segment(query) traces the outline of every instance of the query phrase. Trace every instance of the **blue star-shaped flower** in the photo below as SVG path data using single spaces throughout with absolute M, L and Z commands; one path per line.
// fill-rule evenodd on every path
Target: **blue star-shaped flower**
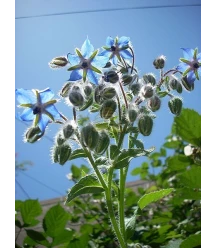
M 25 108 L 23 112 L 19 116 L 19 118 L 23 121 L 33 121 L 34 127 L 38 126 L 43 134 L 44 133 L 46 126 L 47 128 L 48 123 L 55 120 L 56 119 L 61 119 L 61 115 L 60 114 L 54 105 L 57 101 L 58 100 L 53 99 L 54 93 L 48 88 L 44 90 L 40 91 L 36 90 L 28 90 L 24 89 L 20 88 L 22 89 L 16 89 L 16 95 L 17 99 L 20 104 L 19 107 L 23 107 Z
M 199 77 L 201 69 L 201 53 L 198 54 L 198 52 L 197 48 L 193 49 L 187 48 L 180 48 L 183 50 L 184 58 L 180 58 L 181 63 L 178 65 L 176 69 L 182 72 L 183 72 L 183 77 L 187 75 L 187 79 L 190 84 L 192 84 L 197 78 L 199 81 Z
M 129 44 L 130 38 L 128 37 L 123 36 L 119 38 L 117 36 L 114 40 L 112 37 L 107 37 L 106 42 L 106 46 L 102 47 L 105 49 L 98 55 L 101 56 L 108 56 L 112 61 L 114 65 L 117 65 L 118 60 L 122 63 L 121 58 L 125 59 L 129 59 L 133 57 L 133 55 L 126 49 L 129 48 Z
M 102 73 L 97 67 L 101 68 L 106 65 L 107 61 L 108 63 L 108 58 L 105 56 L 97 56 L 98 50 L 94 51 L 94 47 L 93 46 L 90 42 L 88 38 L 87 38 L 83 44 L 81 48 L 81 52 L 77 47 L 75 50 L 76 55 L 74 54 L 68 53 L 67 57 L 69 62 L 72 66 L 67 70 L 72 71 L 69 81 L 75 81 L 80 80 L 83 76 L 83 81 L 85 82 L 86 80 L 86 76 L 89 80 L 89 81 L 95 84 L 99 84 L 98 83 L 97 73 L 101 74 Z M 83 70 L 83 75 L 81 75 L 81 70 Z

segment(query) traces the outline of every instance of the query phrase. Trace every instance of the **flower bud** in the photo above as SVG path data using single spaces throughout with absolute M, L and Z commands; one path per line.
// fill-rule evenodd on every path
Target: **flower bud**
M 171 77 L 169 81 L 169 85 L 172 90 L 176 90 L 177 88 L 178 79 L 176 77 L 172 76 Z
M 135 105 L 129 105 L 128 111 L 128 115 L 130 122 L 134 122 L 136 119 L 138 115 L 138 111 L 139 111 L 137 106 Z
M 49 66 L 52 68 L 60 68 L 65 67 L 68 63 L 68 61 L 66 57 L 60 56 L 62 57 L 56 57 L 51 60 L 51 62 L 49 62 Z
M 177 82 L 176 92 L 177 91 L 180 95 L 182 92 L 182 86 L 180 82 Z
M 56 137 L 56 144 L 59 146 L 63 144 L 66 140 L 64 137 L 62 132 L 59 132 Z
M 139 94 L 140 90 L 142 86 L 140 83 L 135 83 L 131 85 L 130 88 L 134 96 Z
M 148 100 L 147 104 L 150 109 L 154 112 L 158 110 L 159 110 L 160 106 L 161 106 L 161 102 L 160 98 L 156 95 L 154 96 Z
M 153 87 L 156 83 L 156 79 L 154 74 L 152 73 L 148 73 L 143 75 L 143 79 L 147 85 L 149 82 Z
M 68 82 L 62 87 L 62 88 L 60 92 L 60 96 L 65 97 L 67 97 L 69 94 L 69 92 L 73 84 L 74 83 Z
M 194 82 L 192 83 L 189 82 L 187 78 L 187 76 L 184 77 L 183 76 L 181 80 L 182 84 L 187 91 L 191 91 L 194 90 Z
M 94 95 L 94 99 L 96 103 L 100 104 L 102 100 L 102 98 L 101 93 L 105 86 L 105 84 L 101 84 L 99 85 L 95 88 Z
M 163 55 L 162 55 L 158 57 L 154 60 L 153 64 L 156 69 L 160 69 L 164 68 L 165 62 L 166 61 L 166 57 Z
M 104 73 L 104 78 L 105 82 L 109 82 L 113 84 L 118 82 L 119 78 L 118 74 L 114 71 L 112 70 Z
M 30 143 L 33 143 L 40 139 L 44 134 L 45 133 L 42 133 L 38 126 L 34 127 L 31 127 L 26 131 L 25 136 L 25 140 Z
M 103 118 L 107 119 L 111 118 L 117 107 L 117 103 L 113 100 L 108 100 L 104 102 L 100 110 L 100 114 L 101 118 Z
M 87 126 L 82 127 L 81 132 L 81 143 L 85 146 L 92 150 L 96 147 L 97 144 L 99 139 L 99 135 L 98 132 L 92 124 L 88 124 Z
M 128 74 L 124 74 L 122 77 L 122 79 L 123 83 L 121 83 L 125 86 L 126 86 L 133 82 L 134 79 L 133 76 L 132 76 Z
M 74 133 L 75 132 L 75 128 L 70 124 L 66 124 L 65 126 L 64 124 L 63 130 L 63 134 L 65 138 L 66 139 L 70 138 Z
M 139 132 L 145 136 L 149 136 L 151 134 L 153 125 L 153 119 L 148 115 L 142 115 L 141 117 L 140 115 L 138 122 L 138 126 Z
M 107 87 L 102 90 L 102 94 L 101 95 L 104 100 L 105 98 L 105 100 L 114 98 L 116 95 L 116 91 L 114 87 Z
M 87 97 L 90 96 L 93 90 L 93 88 L 91 84 L 89 83 L 85 85 L 84 88 L 84 92 Z
M 101 154 L 102 155 L 107 149 L 110 143 L 110 139 L 108 135 L 105 131 L 102 131 L 99 135 L 98 143 L 97 144 L 95 148 L 95 151 L 97 154 Z
M 182 99 L 179 97 L 175 96 L 171 98 L 168 103 L 169 108 L 171 112 L 177 116 L 179 116 L 181 114 L 182 106 Z
M 74 90 L 70 92 L 69 97 L 69 101 L 75 106 L 82 106 L 84 103 L 84 98 L 82 94 L 78 91 L 76 91 Z
M 142 96 L 145 98 L 149 98 L 153 96 L 154 91 L 152 86 L 150 85 L 145 85 L 141 91 Z
M 111 65 L 111 62 L 107 62 L 105 66 L 102 68 L 107 68 L 111 67 L 112 63 Z
M 59 146 L 57 145 L 56 144 L 52 150 L 52 154 L 51 154 L 53 162 L 55 163 L 59 163 L 60 165 L 64 165 L 68 160 L 71 154 L 71 148 L 69 144 L 64 144 Z

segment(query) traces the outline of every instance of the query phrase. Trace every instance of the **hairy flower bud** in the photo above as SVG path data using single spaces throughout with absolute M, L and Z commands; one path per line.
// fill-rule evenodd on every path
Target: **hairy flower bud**
M 180 82 L 177 82 L 176 92 L 177 91 L 180 95 L 182 92 L 182 86 Z
M 104 88 L 105 88 L 105 84 L 101 84 L 97 86 L 94 91 L 94 99 L 96 103 L 100 104 L 103 99 L 102 98 L 101 93 Z
M 141 93 L 144 98 L 149 98 L 153 96 L 154 92 L 153 87 L 150 85 L 146 85 L 141 89 Z
M 182 99 L 179 97 L 175 96 L 171 98 L 168 103 L 169 108 L 171 112 L 172 113 L 176 115 L 177 116 L 179 116 L 181 114 L 182 106 Z
M 144 82 L 147 84 L 150 83 L 153 87 L 156 83 L 156 79 L 154 74 L 152 73 L 146 73 L 148 74 L 144 74 L 143 77 Z
M 96 147 L 97 144 L 99 139 L 99 135 L 98 132 L 92 124 L 88 124 L 87 126 L 82 127 L 81 132 L 81 143 L 85 146 L 92 150 Z
M 131 85 L 130 88 L 134 96 L 138 95 L 142 86 L 140 83 L 135 83 Z
M 122 81 L 124 86 L 126 86 L 133 82 L 134 79 L 133 76 L 132 76 L 128 74 L 124 74 L 122 77 Z
M 191 91 L 194 90 L 194 83 L 189 83 L 187 77 L 188 76 L 182 77 L 181 81 L 182 83 L 182 84 L 187 91 Z
M 75 106 L 82 106 L 84 103 L 84 98 L 82 94 L 78 91 L 76 91 L 74 90 L 70 92 L 69 97 L 69 101 Z
M 113 84 L 118 82 L 119 78 L 118 74 L 116 73 L 118 72 L 116 72 L 112 70 L 104 73 L 104 78 L 105 82 L 109 82 Z
M 98 142 L 95 148 L 95 152 L 98 154 L 103 154 L 107 149 L 110 143 L 110 139 L 108 135 L 105 131 L 101 131 L 103 132 L 100 132 Z
M 69 94 L 69 92 L 73 84 L 74 83 L 68 82 L 62 87 L 62 88 L 60 92 L 60 96 L 65 97 L 67 97 Z
M 69 123 L 63 126 L 63 134 L 65 138 L 66 139 L 70 138 L 74 133 L 75 132 L 75 128 Z
M 160 69 L 164 68 L 165 62 L 166 61 L 166 57 L 163 55 L 162 55 L 158 57 L 154 60 L 153 64 L 156 69 Z
M 172 76 L 171 75 L 169 82 L 169 86 L 171 89 L 172 90 L 176 90 L 177 88 L 178 79 L 176 77 Z
M 58 57 L 56 57 L 51 60 L 51 62 L 49 62 L 49 66 L 52 68 L 60 68 L 65 67 L 68 63 L 68 61 L 66 57 L 62 56 Z
M 102 94 L 101 95 L 104 100 L 111 99 L 115 97 L 116 95 L 116 91 L 114 87 L 107 87 L 102 90 Z
M 151 134 L 153 125 L 153 119 L 148 115 L 142 115 L 141 117 L 140 115 L 138 122 L 138 126 L 139 132 L 145 136 L 149 136 Z
M 154 112 L 160 109 L 161 103 L 161 102 L 160 98 L 156 95 L 154 96 L 148 100 L 147 104 L 150 109 Z
M 56 137 L 56 144 L 59 146 L 63 144 L 66 140 L 64 136 L 63 137 L 63 132 L 62 131 L 58 133 Z
M 25 134 L 25 141 L 30 142 L 28 143 L 33 143 L 39 140 L 44 134 L 45 133 L 42 133 L 38 126 L 34 127 L 30 127 L 29 130 L 28 128 Z
M 107 119 L 111 118 L 117 107 L 117 103 L 113 100 L 106 100 L 103 104 L 100 110 L 100 114 L 101 118 L 103 118 Z
M 93 90 L 93 88 L 91 84 L 89 83 L 85 85 L 84 88 L 84 92 L 87 97 L 90 96 Z
M 137 106 L 133 104 L 131 104 L 130 106 L 129 104 L 128 113 L 128 117 L 130 121 L 130 122 L 134 122 L 136 119 L 138 115 L 138 113 L 139 111 Z
M 71 154 L 72 150 L 69 144 L 64 144 L 59 146 L 57 145 L 56 145 L 53 147 L 51 156 L 54 163 L 59 163 L 60 165 L 64 165 L 68 160 Z

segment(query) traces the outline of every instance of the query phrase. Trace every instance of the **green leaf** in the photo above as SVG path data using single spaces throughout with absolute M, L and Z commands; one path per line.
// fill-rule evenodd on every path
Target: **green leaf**
M 107 122 L 103 122 L 101 123 L 96 123 L 95 125 L 96 129 L 101 130 L 109 129 L 108 128 L 108 123 Z
M 47 247 L 49 247 L 49 243 L 46 238 L 44 234 L 45 233 L 34 231 L 36 230 L 26 230 L 26 232 L 28 236 L 29 237 L 34 241 L 39 244 L 43 245 Z
M 138 168 L 134 168 L 131 172 L 131 175 L 134 176 L 139 175 L 141 172 L 141 168 L 140 167 L 136 167 Z
M 180 244 L 181 244 L 183 240 L 179 239 L 175 240 L 171 240 L 167 245 L 162 247 L 163 248 L 180 248 Z
M 187 187 L 194 188 L 201 188 L 201 167 L 197 166 L 198 167 L 193 167 L 186 171 L 181 174 L 177 175 L 177 177 L 180 181 L 180 183 Z
M 22 224 L 21 224 L 20 220 L 15 220 L 15 225 L 20 228 L 22 228 Z
M 114 163 L 114 168 L 116 169 L 120 169 L 126 167 L 133 158 L 143 156 L 147 156 L 156 148 L 150 148 L 149 150 L 137 149 L 132 149 L 134 148 L 126 150 L 124 148 L 115 160 Z
M 191 158 L 181 154 L 180 154 L 169 158 L 168 161 L 168 169 L 170 172 L 175 171 L 183 170 L 187 168 L 187 166 L 191 165 L 193 162 Z
M 196 247 L 201 245 L 201 234 L 193 234 L 195 235 L 191 235 L 181 243 L 180 248 L 191 248 Z
M 175 189 L 171 188 L 167 188 L 169 189 L 165 189 L 149 193 L 150 194 L 145 194 L 144 196 L 140 198 L 138 202 L 138 206 L 139 206 L 141 210 L 148 205 L 153 202 L 155 202 L 168 195 Z
M 23 241 L 23 246 L 26 247 L 30 247 L 28 246 L 33 247 L 38 244 L 37 243 L 37 242 L 32 239 L 28 236 L 27 235 Z
M 158 96 L 161 98 L 166 97 L 164 96 L 168 95 L 168 92 L 166 91 L 160 91 L 159 93 L 158 91 Z
M 166 149 L 162 148 L 161 147 L 160 152 L 161 156 L 166 157 L 167 154 Z
M 136 146 L 137 148 L 144 149 L 144 146 L 142 141 L 135 138 L 136 137 L 130 136 L 129 137 L 130 142 L 132 142 L 133 147 Z
M 79 149 L 74 150 L 71 154 L 68 160 L 71 160 L 83 157 L 87 157 L 87 156 L 84 150 L 79 148 Z
M 85 110 L 92 105 L 93 101 L 93 97 L 91 96 L 83 106 L 79 108 L 79 111 L 84 111 Z
M 81 178 L 81 180 L 73 186 L 71 190 L 68 194 L 65 204 L 69 203 L 72 200 L 76 197 L 83 194 L 96 193 L 100 193 L 104 191 L 103 187 L 102 187 L 97 178 L 94 174 L 90 174 L 92 175 L 88 175 L 85 177 Z
M 179 148 L 181 143 L 179 142 L 181 141 L 170 141 L 166 142 L 162 145 L 165 147 L 170 149 L 174 149 Z
M 36 223 L 35 217 L 39 216 L 42 212 L 42 209 L 38 201 L 39 200 L 33 200 L 29 199 L 31 200 L 26 200 L 21 206 L 21 215 L 24 223 L 28 225 L 34 225 L 35 223 L 37 224 L 38 222 Z
M 81 177 L 81 169 L 75 165 L 73 163 L 71 166 L 71 170 L 73 177 L 73 178 L 78 179 Z
M 84 248 L 88 247 L 89 236 L 90 235 L 86 233 L 84 234 L 78 238 L 75 239 L 71 241 L 67 247 L 65 248 L 82 248 L 86 247 Z
M 183 139 L 191 144 L 198 146 L 202 145 L 201 144 L 201 116 L 195 111 L 191 109 L 183 109 L 181 114 L 179 117 L 175 117 L 176 129 L 177 134 Z
M 89 110 L 91 112 L 98 112 L 100 109 L 101 107 L 102 106 L 96 103 L 93 103 Z
M 200 200 L 201 198 L 201 191 L 193 189 L 194 188 L 189 188 L 185 187 L 185 188 L 176 189 L 176 196 L 174 198 L 175 202 L 177 199 L 181 202 L 186 199 L 195 200 Z
M 69 214 L 58 204 L 50 208 L 47 212 L 44 218 L 44 227 L 46 234 L 53 238 L 56 237 L 60 236 L 60 235 L 63 231 L 69 218 Z
M 69 243 L 71 240 L 73 236 L 74 232 L 72 231 L 66 230 L 62 230 L 64 231 L 60 232 L 58 236 L 54 237 L 52 244 L 52 246 L 56 246 L 64 243 Z
M 15 200 L 15 211 L 19 211 L 23 203 L 23 201 L 19 200 Z
M 102 156 L 102 157 L 97 158 L 95 161 L 95 166 L 108 165 L 108 161 L 109 162 L 107 158 Z
M 122 152 L 118 149 L 117 145 L 110 145 L 110 158 L 113 159 L 118 155 Z
M 130 239 L 133 235 L 135 231 L 136 223 L 137 212 L 138 208 L 137 208 L 134 213 L 134 215 L 130 218 L 125 218 L 125 227 L 127 239 Z

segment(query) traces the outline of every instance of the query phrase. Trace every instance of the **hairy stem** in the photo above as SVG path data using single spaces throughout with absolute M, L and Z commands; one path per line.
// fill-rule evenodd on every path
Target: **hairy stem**
M 123 95 L 126 108 L 128 109 L 128 105 L 125 93 L 122 85 L 120 81 L 119 80 L 119 85 L 122 92 L 122 96 Z
M 133 56 L 133 60 L 131 70 L 131 75 L 132 73 L 134 68 L 135 58 L 133 50 L 130 46 L 129 48 L 131 51 Z

